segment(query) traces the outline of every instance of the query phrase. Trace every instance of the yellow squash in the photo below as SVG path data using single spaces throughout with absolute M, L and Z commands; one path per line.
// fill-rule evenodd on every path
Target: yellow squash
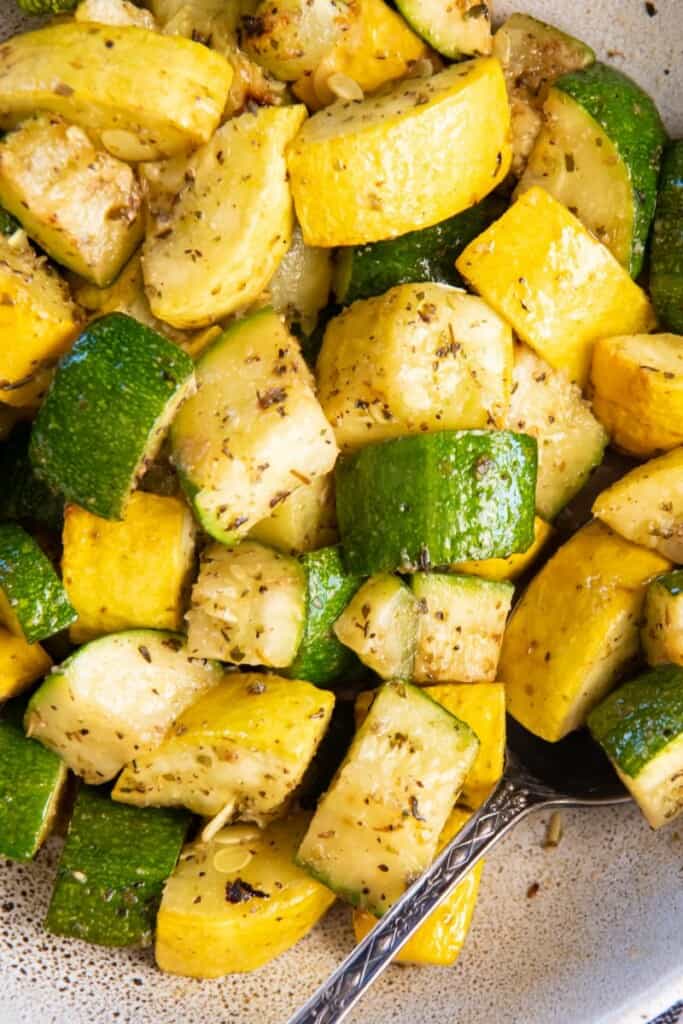
M 104 520 L 75 505 L 67 505 L 64 522 L 62 567 L 64 583 L 71 602 L 78 613 L 78 619 L 70 628 L 71 639 L 77 643 L 83 643 L 101 635 L 134 628 L 181 629 L 187 587 L 194 562 L 195 527 L 189 508 L 181 499 L 136 491 L 130 497 L 123 521 Z
M 460 63 L 430 78 L 401 81 L 386 92 L 358 103 L 338 101 L 310 118 L 289 147 L 288 162 L 295 205 L 306 243 L 330 247 L 355 244 L 391 237 L 434 224 L 472 205 L 489 193 L 506 175 L 510 161 L 508 100 L 500 64 L 492 57 Z M 447 144 L 435 145 L 434 139 L 447 140 Z
M 570 379 L 583 386 L 587 382 L 593 345 L 596 340 L 611 335 L 647 330 L 655 326 L 654 314 L 645 292 L 636 285 L 606 247 L 596 240 L 566 208 L 541 187 L 534 187 L 522 195 L 504 215 L 467 246 L 456 262 L 459 272 L 490 305 L 509 322 L 518 335 L 554 368 L 565 370 Z
M 456 961 L 463 947 L 473 917 L 484 861 L 479 861 L 452 893 L 428 918 L 396 956 L 394 962 L 412 964 L 450 966 Z M 443 848 L 464 826 L 471 815 L 469 811 L 455 807 L 443 830 L 439 842 L 439 850 Z M 353 924 L 356 940 L 360 941 L 377 923 L 377 918 L 367 912 L 353 910 Z
M 40 406 L 46 394 L 54 375 L 54 367 L 41 369 L 26 379 L 26 382 L 18 386 L 13 386 L 6 388 L 0 387 L 0 401 L 7 405 L 16 409 L 18 413 L 23 413 L 25 418 L 31 418 Z
M 513 613 L 504 638 L 499 670 L 506 683 L 508 710 L 524 727 L 547 741 L 557 741 L 584 723 L 587 714 L 607 693 L 639 649 L 639 625 L 648 581 L 671 566 L 669 562 L 655 553 L 624 540 L 599 521 L 591 521 L 560 548 L 531 583 Z
M 260 832 L 256 827 L 240 825 L 224 828 L 208 843 L 196 842 L 185 847 L 174 873 L 167 881 L 157 918 L 155 955 L 158 966 L 164 971 L 196 978 L 213 978 L 256 969 L 291 947 L 311 929 L 335 900 L 334 894 L 293 863 L 293 857 L 308 824 L 309 816 L 298 812 Z
M 552 526 L 536 515 L 534 523 L 534 539 L 531 545 L 525 552 L 514 554 L 506 558 L 501 558 L 457 563 L 450 566 L 451 571 L 462 574 L 481 576 L 487 579 L 497 581 L 517 579 L 533 564 L 551 537 L 553 530 Z
M 613 443 L 628 453 L 641 457 L 647 457 L 683 444 L 683 337 L 672 334 L 636 334 L 628 336 L 604 337 L 595 346 L 591 373 L 594 411 L 611 436 Z
M 28 644 L 24 637 L 15 635 L 5 628 L 0 626 L 0 703 L 20 693 L 50 670 L 52 663 L 51 659 L 38 643 Z

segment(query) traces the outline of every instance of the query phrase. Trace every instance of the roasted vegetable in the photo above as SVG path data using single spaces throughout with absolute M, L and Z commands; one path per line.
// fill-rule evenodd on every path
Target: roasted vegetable
M 650 252 L 650 289 L 653 303 L 659 319 L 664 327 L 680 334 L 683 328 L 683 141 L 675 141 L 668 146 L 663 157 Z
M 15 523 L 2 523 L 0 527 L 0 619 L 15 636 L 23 636 L 28 643 L 34 643 L 48 638 L 68 626 L 76 617 L 76 613 L 69 601 L 62 583 L 49 560 L 32 536 Z
M 314 477 L 311 483 L 298 488 L 275 507 L 271 514 L 257 523 L 249 533 L 250 538 L 290 554 L 297 554 L 332 545 L 338 540 L 334 499 L 333 476 Z
M 362 662 L 384 679 L 412 680 L 417 644 L 419 603 L 407 585 L 397 576 L 382 573 L 372 577 L 362 585 L 334 624 L 334 631 L 338 639 L 357 654 Z
M 37 643 L 29 644 L 23 636 L 16 636 L 5 628 L 0 628 L 0 704 L 6 700 L 19 694 L 50 670 L 52 662 L 45 650 Z
M 252 13 L 244 15 L 241 25 L 242 44 L 249 55 L 280 79 L 294 81 L 306 72 L 313 71 L 319 62 L 350 29 L 359 16 L 357 4 L 343 0 L 263 0 Z
M 649 664 L 653 666 L 661 664 L 674 664 L 683 665 L 683 571 L 677 570 L 658 577 L 649 585 L 645 600 L 644 621 L 641 635 L 644 650 Z
M 515 580 L 526 572 L 540 554 L 552 535 L 552 527 L 537 515 L 534 520 L 534 538 L 532 544 L 523 552 L 517 553 L 505 558 L 498 558 L 475 561 L 466 561 L 452 564 L 449 568 L 453 572 L 468 575 L 479 576 L 493 581 L 508 580 Z
M 449 58 L 456 60 L 465 56 L 482 56 L 490 53 L 492 48 L 489 3 L 474 0 L 398 0 L 398 8 L 412 27 L 440 53 Z

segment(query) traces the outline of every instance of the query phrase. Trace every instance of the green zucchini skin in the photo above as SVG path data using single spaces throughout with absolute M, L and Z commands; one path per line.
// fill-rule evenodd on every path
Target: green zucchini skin
M 20 223 L 7 211 L 4 208 L 0 207 L 0 234 L 6 236 L 10 236 L 21 227 Z
M 27 641 L 33 643 L 46 639 L 70 625 L 77 618 L 77 613 L 69 601 L 65 589 L 47 557 L 32 537 L 16 523 L 2 523 L 0 527 L 0 587 Z
M 629 78 L 613 68 L 599 62 L 589 67 L 563 75 L 553 84 L 556 88 L 573 98 L 603 129 L 614 144 L 630 174 L 634 209 L 631 255 L 628 269 L 632 277 L 637 277 L 643 266 L 646 245 L 655 209 L 659 171 L 663 151 L 667 136 L 657 109 L 650 97 Z
M 663 665 L 647 672 L 617 689 L 592 711 L 588 718 L 588 726 L 594 738 L 603 748 L 609 757 L 624 774 L 634 778 L 674 739 L 683 734 L 683 668 L 675 665 Z
M 659 586 L 665 589 L 673 596 L 677 596 L 683 594 L 683 569 L 678 569 L 662 575 L 658 577 L 654 582 Z
M 0 520 L 30 520 L 41 524 L 54 531 L 61 531 L 63 523 L 64 501 L 62 497 L 54 492 L 45 482 L 37 477 L 29 457 L 30 426 L 26 424 L 18 424 L 7 441 L 0 446 L 0 479 L 2 486 L 0 493 Z
M 470 242 L 501 216 L 507 207 L 507 202 L 497 195 L 490 195 L 474 206 L 446 220 L 424 229 L 409 232 L 396 238 L 345 248 L 338 250 L 334 284 L 337 300 L 344 305 L 381 294 L 401 283 L 433 282 L 462 286 L 463 282 L 454 265 L 457 257 Z
M 349 572 L 367 576 L 382 571 L 418 571 L 464 561 L 504 557 L 527 550 L 533 541 L 537 458 L 536 440 L 527 435 L 504 431 L 463 430 L 439 432 L 395 439 L 366 447 L 340 459 L 336 469 L 337 515 L 345 563 Z
M 184 351 L 151 329 L 122 313 L 111 313 L 88 326 L 62 361 L 35 422 L 30 447 L 30 457 L 38 475 L 72 502 L 103 518 L 121 519 L 136 479 L 156 450 L 170 412 L 187 391 L 193 380 L 193 362 Z
M 49 832 L 67 777 L 67 769 L 58 756 L 24 734 L 22 723 L 25 700 L 11 701 L 3 710 L 3 717 L 0 721 L 0 854 L 12 860 L 27 861 L 33 858 Z
M 82 786 L 77 798 L 60 862 L 46 921 L 47 931 L 106 946 L 145 946 L 151 943 L 154 923 L 164 883 L 175 867 L 190 821 L 188 813 L 171 809 L 141 809 L 112 801 L 107 790 Z
M 17 6 L 22 10 L 28 14 L 42 16 L 61 13 L 72 10 L 77 4 L 79 0 L 17 0 Z
M 318 685 L 325 685 L 362 668 L 355 654 L 338 640 L 332 628 L 334 623 L 361 585 L 362 580 L 359 575 L 346 571 L 338 546 L 333 546 L 301 555 L 300 561 L 305 570 L 307 583 L 306 616 L 302 639 L 294 660 L 284 673 L 291 678 L 306 680 Z
M 663 326 L 674 333 L 683 333 L 683 140 L 672 142 L 666 149 L 662 163 L 659 190 L 651 244 L 650 261 L 650 291 L 657 315 Z

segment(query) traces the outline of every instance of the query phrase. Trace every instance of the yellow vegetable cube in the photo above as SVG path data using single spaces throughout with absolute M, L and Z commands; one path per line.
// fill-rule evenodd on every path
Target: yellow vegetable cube
M 514 554 L 506 558 L 501 558 L 457 563 L 450 566 L 451 571 L 464 574 L 480 576 L 493 581 L 515 580 L 525 572 L 537 558 L 554 532 L 552 526 L 536 515 L 534 522 L 534 539 L 531 545 L 525 552 Z
M 0 702 L 15 696 L 50 670 L 52 663 L 51 659 L 38 643 L 29 644 L 23 636 L 15 635 L 4 627 L 0 629 Z
M 467 246 L 456 262 L 457 269 L 476 291 L 511 324 L 516 333 L 554 368 L 565 370 L 570 378 L 581 385 L 586 384 L 594 341 L 607 336 L 647 330 L 655 325 L 654 313 L 645 292 L 637 286 L 607 248 L 597 241 L 565 207 L 540 187 L 534 187 L 522 195 L 504 215 Z
M 102 635 L 132 628 L 179 629 L 182 624 L 187 585 L 194 562 L 195 528 L 190 510 L 181 499 L 135 491 L 131 497 L 122 521 L 102 519 L 75 505 L 66 506 L 62 566 L 64 583 L 70 600 L 80 617 L 69 629 L 72 641 L 82 643 Z

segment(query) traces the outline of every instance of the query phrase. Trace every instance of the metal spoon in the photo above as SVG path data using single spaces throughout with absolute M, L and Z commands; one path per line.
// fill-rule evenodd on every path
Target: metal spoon
M 489 799 L 473 816 L 432 865 L 404 894 L 306 1003 L 291 1018 L 288 1024 L 335 1024 L 342 1020 L 429 915 L 452 891 L 477 861 L 482 857 L 515 825 L 533 810 L 550 808 L 607 805 L 630 799 L 601 751 L 585 733 L 573 734 L 559 743 L 551 744 L 540 741 L 510 719 L 505 774 Z

